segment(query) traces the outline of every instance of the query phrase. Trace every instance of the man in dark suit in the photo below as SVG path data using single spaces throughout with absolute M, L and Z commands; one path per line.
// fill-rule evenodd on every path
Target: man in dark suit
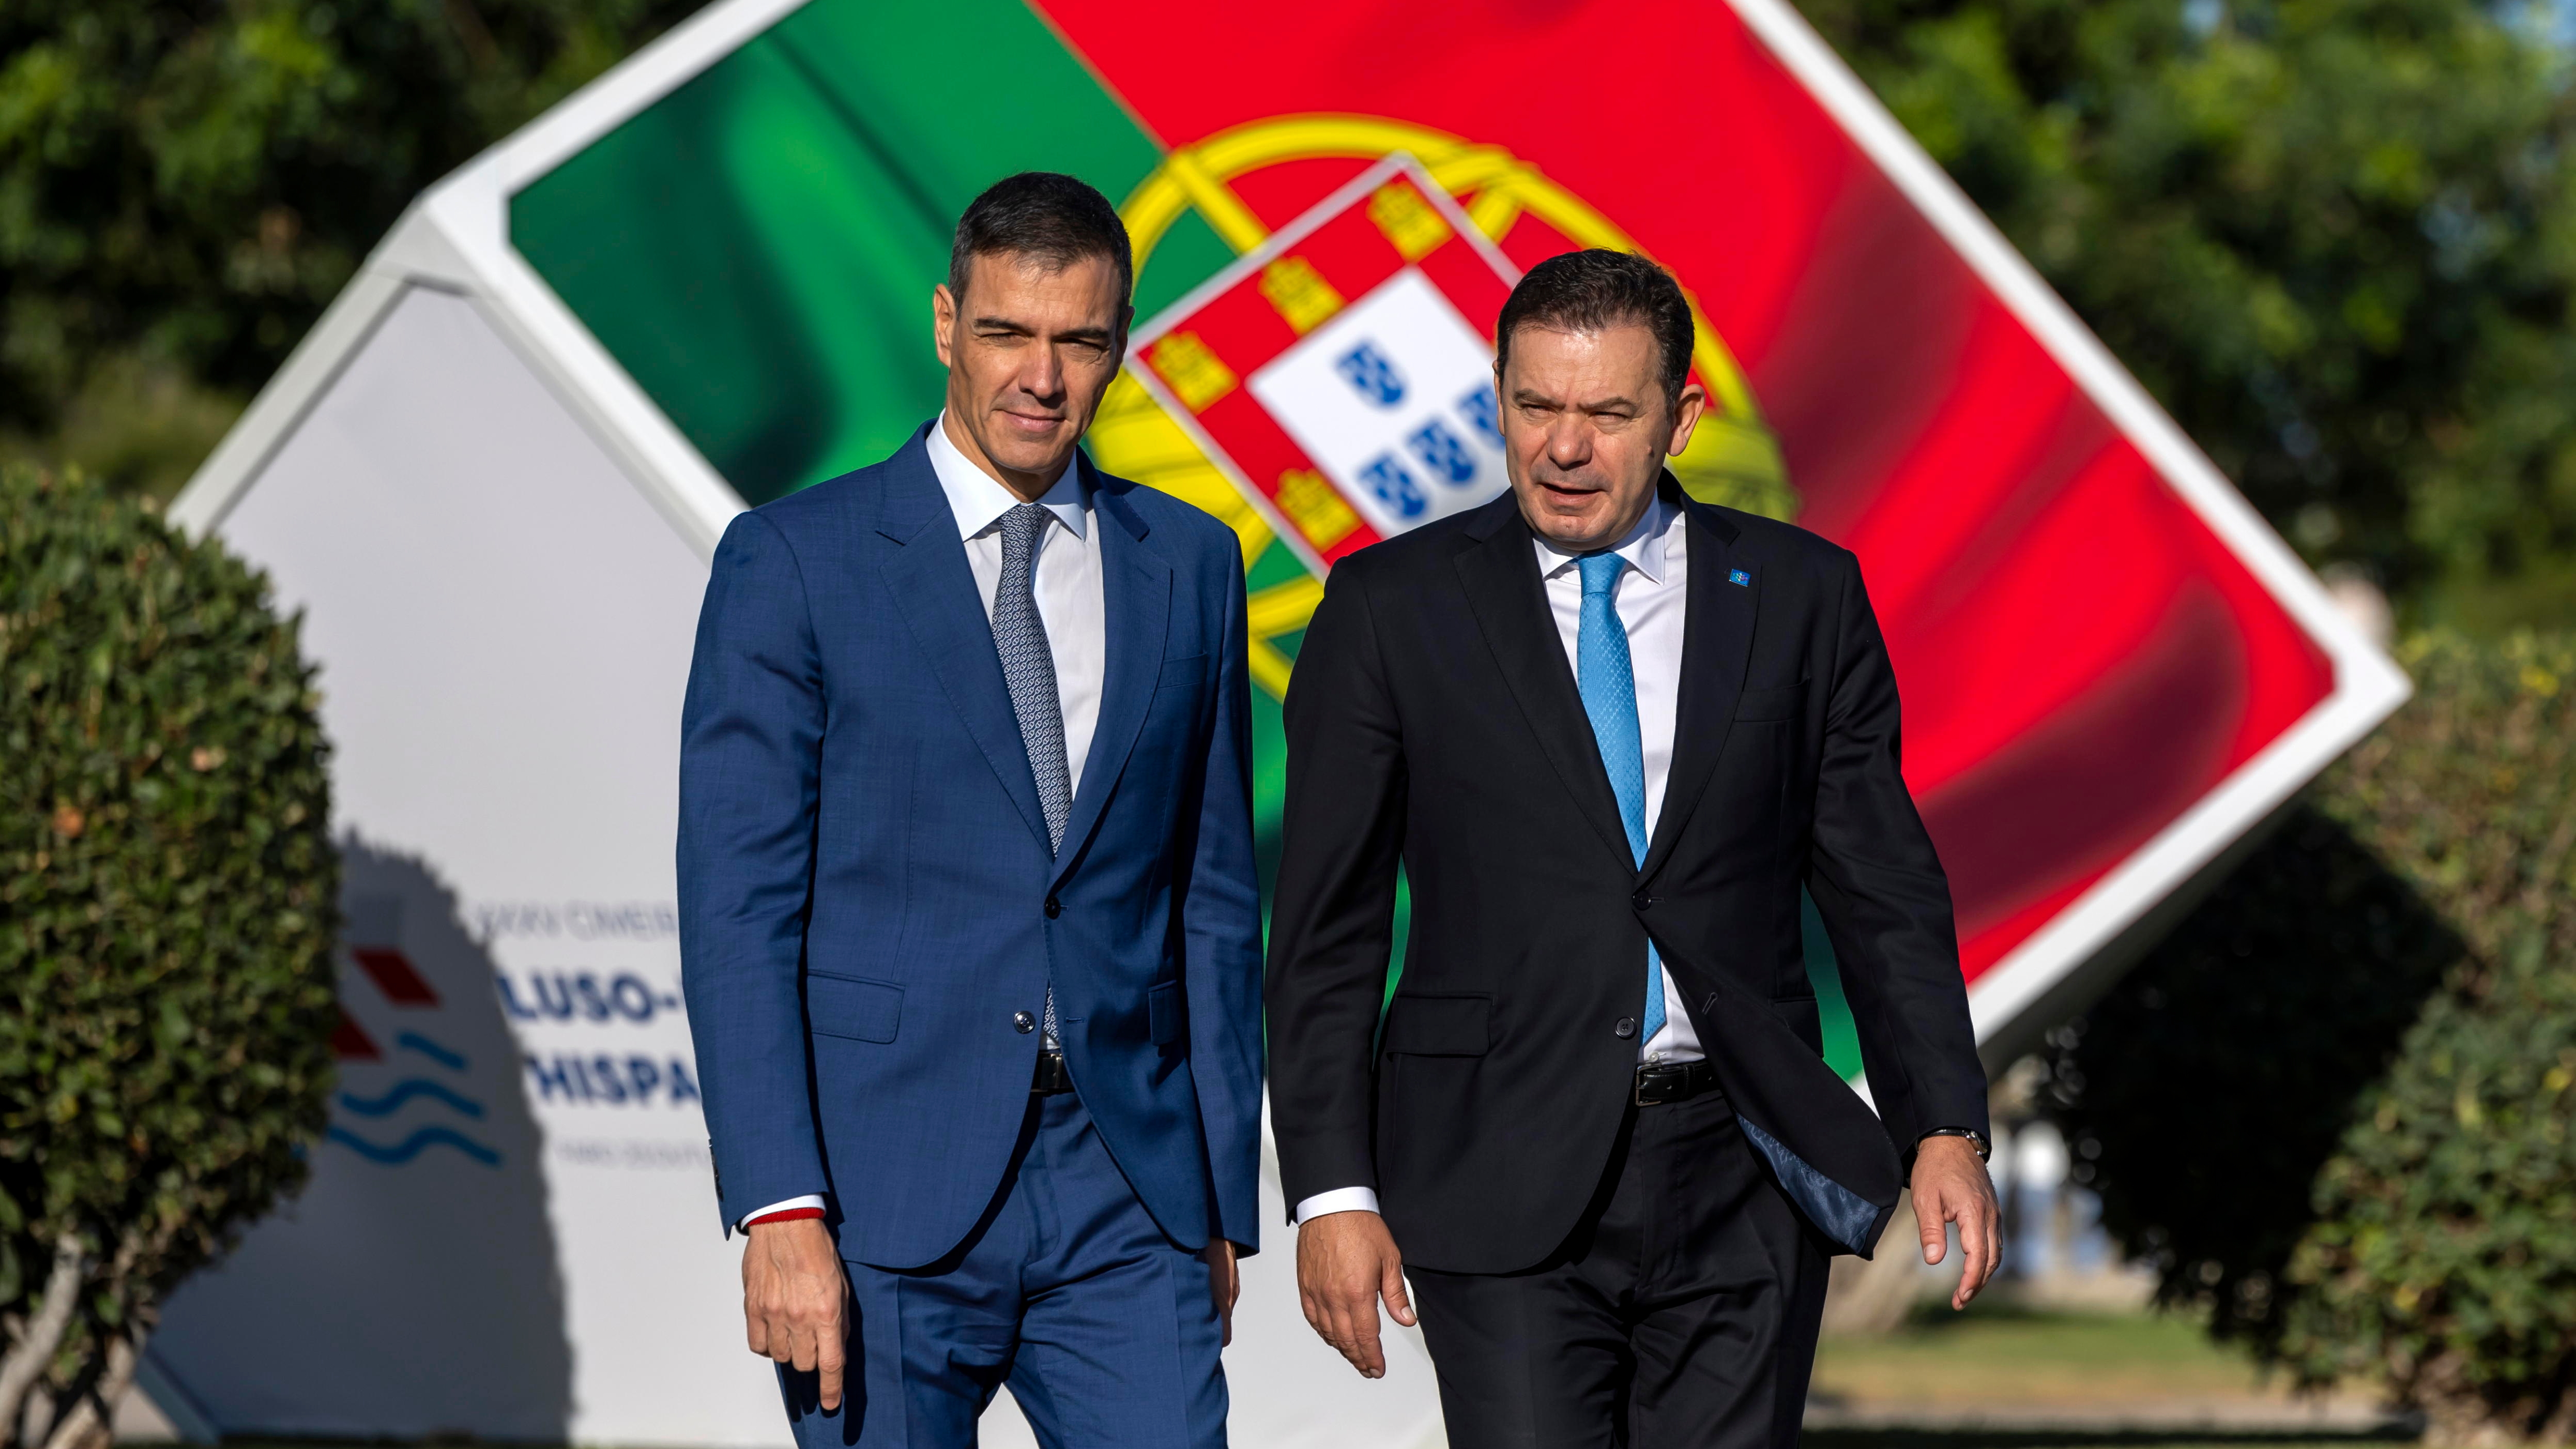
M 1075 447 L 1122 361 L 1133 272 L 1126 233 L 1106 199 L 1072 177 L 1032 172 L 1000 182 L 967 208 L 933 304 L 936 349 L 949 370 L 945 410 L 891 458 L 737 517 L 716 552 L 685 703 L 679 856 L 683 967 L 725 1226 L 748 1225 L 743 1271 L 749 1347 L 776 1360 L 800 1445 L 964 1446 L 1003 1381 L 1049 1446 L 1222 1446 L 1227 1402 L 1218 1359 L 1235 1293 L 1235 1255 L 1255 1250 L 1261 1065 L 1258 895 L 1250 825 L 1244 584 L 1234 535 L 1201 511 L 1094 469 Z
M 1525 276 L 1500 315 L 1497 371 L 1511 492 L 1341 561 L 1303 641 L 1287 702 L 1288 792 L 1269 964 L 1274 1125 L 1309 1321 L 1366 1375 L 1383 1372 L 1377 1301 L 1409 1325 L 1408 1271 L 1454 1445 L 1793 1446 L 1832 1252 L 1869 1253 L 1909 1173 L 1928 1263 L 1956 1221 L 1966 1255 L 1960 1306 L 1993 1272 L 1997 1212 L 1983 1164 L 1987 1118 L 1944 875 L 1900 775 L 1897 687 L 1852 554 L 1791 526 L 1686 499 L 1662 462 L 1686 446 L 1705 397 L 1687 378 L 1693 323 L 1677 284 L 1643 258 L 1597 250 L 1551 258 Z M 1801 952 L 1801 886 L 1823 916 L 1856 1020 L 1878 1116 L 1822 1062 L 1818 1011 Z M 1400 982 L 1381 1019 L 1397 863 L 1410 883 L 1413 919 Z

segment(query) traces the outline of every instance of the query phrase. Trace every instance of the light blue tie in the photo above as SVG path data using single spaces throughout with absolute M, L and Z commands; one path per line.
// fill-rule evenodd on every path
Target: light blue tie
M 1593 554 L 1576 560 L 1583 588 L 1577 647 L 1578 689 L 1620 811 L 1623 827 L 1636 865 L 1642 868 L 1648 845 L 1645 823 L 1645 777 L 1635 687 L 1627 633 L 1614 608 L 1612 594 L 1626 561 L 1616 554 Z M 1665 1025 L 1666 1011 L 1658 952 L 1649 941 L 1646 997 L 1640 1043 L 1651 1040 Z

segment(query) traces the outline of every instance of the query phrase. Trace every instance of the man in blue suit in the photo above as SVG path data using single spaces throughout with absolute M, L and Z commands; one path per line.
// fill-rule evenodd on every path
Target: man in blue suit
M 1030 172 L 998 183 L 967 208 L 933 306 L 936 350 L 949 371 L 944 411 L 891 458 L 737 517 L 714 557 L 685 705 L 678 857 L 684 974 L 725 1227 L 744 1226 L 748 1346 L 776 1361 L 799 1445 L 961 1447 L 1004 1382 L 1047 1446 L 1222 1446 L 1227 1400 L 1219 1363 L 1236 1289 L 1235 1256 L 1255 1251 L 1261 1078 L 1258 896 L 1250 832 L 1244 578 L 1234 535 L 1201 511 L 1095 469 L 1076 447 L 1124 356 L 1133 266 L 1124 227 L 1101 194 L 1069 176 Z

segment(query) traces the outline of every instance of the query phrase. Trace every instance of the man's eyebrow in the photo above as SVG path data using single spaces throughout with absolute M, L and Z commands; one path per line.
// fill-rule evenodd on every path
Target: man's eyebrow
M 1037 329 L 1026 323 L 1001 316 L 978 316 L 971 325 L 978 331 L 1003 331 L 1026 337 L 1036 337 Z M 1106 346 L 1115 329 L 1104 327 L 1080 327 L 1066 330 L 1055 334 L 1060 339 L 1079 342 L 1096 342 Z
M 1515 390 L 1512 401 L 1515 406 L 1535 405 L 1566 408 L 1584 412 L 1599 412 L 1617 409 L 1642 412 L 1642 404 L 1624 394 L 1570 403 L 1525 387 Z

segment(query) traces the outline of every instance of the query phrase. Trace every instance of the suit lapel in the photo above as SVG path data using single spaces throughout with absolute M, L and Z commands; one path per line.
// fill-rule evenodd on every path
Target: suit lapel
M 880 567 L 890 594 L 934 676 L 1042 847 L 1048 841 L 1045 820 L 992 635 L 951 509 L 927 456 L 926 429 L 886 464 L 878 531 L 897 546 L 886 552 Z
M 1157 684 L 1169 629 L 1174 574 L 1170 565 L 1145 541 L 1149 528 L 1119 490 L 1104 486 L 1087 458 L 1077 455 L 1091 489 L 1094 527 L 1098 530 L 1104 599 L 1105 653 L 1103 688 L 1097 720 L 1058 856 L 1058 874 L 1069 870 L 1101 816 L 1141 730 Z
M 1685 636 L 1676 715 L 1676 737 L 1665 793 L 1642 876 L 1651 878 L 1671 851 L 1699 801 L 1727 740 L 1748 665 L 1762 582 L 1757 571 L 1748 570 L 1749 586 L 1729 582 L 1737 530 L 1717 511 L 1684 498 L 1666 474 L 1667 497 L 1682 506 L 1688 531 Z
M 1626 870 L 1635 866 L 1613 792 L 1540 582 L 1535 545 L 1510 493 L 1484 507 L 1488 516 L 1469 528 L 1470 543 L 1455 556 L 1455 564 L 1479 627 L 1533 733 L 1585 819 Z

